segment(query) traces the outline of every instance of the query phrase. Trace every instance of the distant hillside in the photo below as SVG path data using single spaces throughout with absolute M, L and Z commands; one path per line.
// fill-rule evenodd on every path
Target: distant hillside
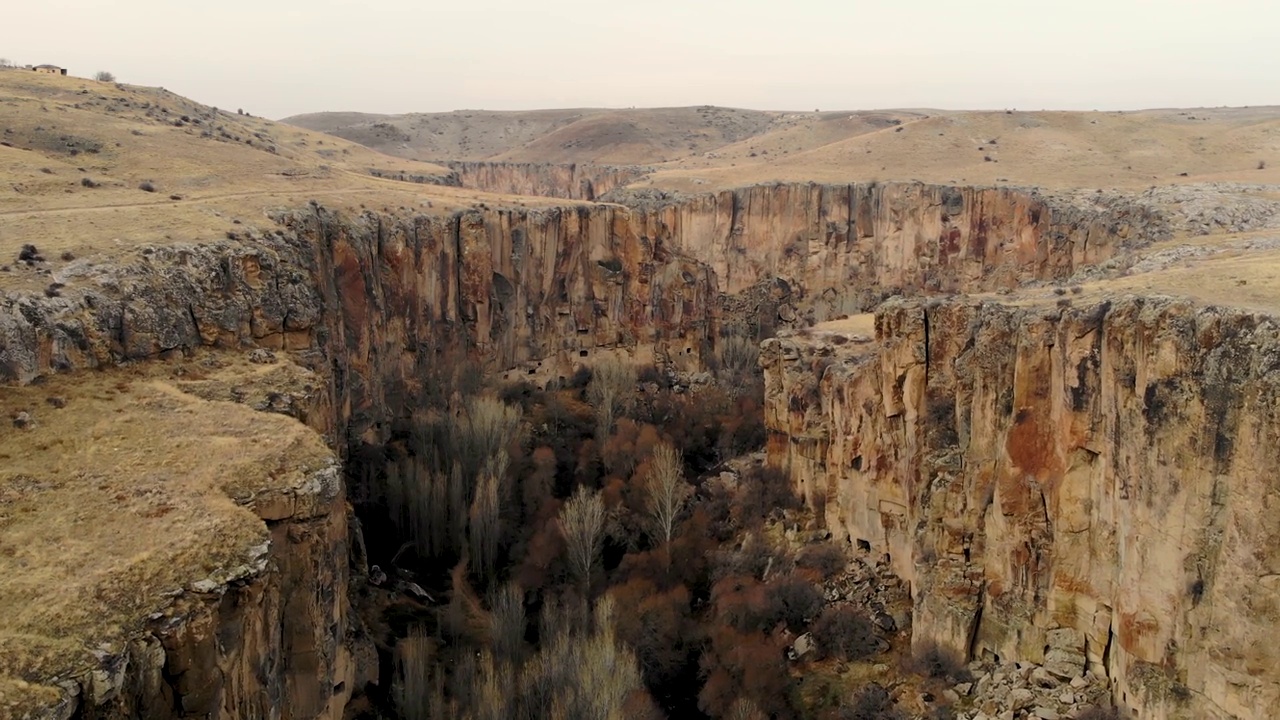
M 380 115 L 324 113 L 287 118 L 284 122 L 336 135 L 386 153 L 412 159 L 567 163 L 642 164 L 658 168 L 643 184 L 688 191 L 779 180 L 794 181 L 912 180 L 947 183 L 1041 185 L 1055 187 L 1139 187 L 1143 185 L 1226 180 L 1266 183 L 1280 182 L 1280 107 L 1130 111 L 1126 112 L 1057 112 L 901 110 L 841 112 L 771 112 L 705 107 L 610 110 L 587 109 L 516 112 L 462 111 L 434 114 Z

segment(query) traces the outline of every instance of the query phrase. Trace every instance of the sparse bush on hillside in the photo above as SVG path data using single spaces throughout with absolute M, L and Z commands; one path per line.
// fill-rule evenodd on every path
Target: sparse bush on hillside
M 101 82 L 116 82 L 116 76 L 108 71 L 99 71 L 94 75 L 94 79 Z
M 81 179 L 80 183 L 83 187 L 90 188 L 97 188 L 100 184 L 88 177 L 85 177 Z
M 1121 715 L 1119 711 L 1116 707 L 1108 707 L 1104 708 L 1095 705 L 1091 705 L 1086 707 L 1074 716 L 1074 720 L 1121 720 Z
M 1259 160 L 1257 167 L 1258 170 L 1265 170 L 1267 166 L 1267 164 L 1265 160 Z
M 151 181 L 144 181 L 138 185 L 140 190 L 147 192 L 156 192 L 156 188 Z

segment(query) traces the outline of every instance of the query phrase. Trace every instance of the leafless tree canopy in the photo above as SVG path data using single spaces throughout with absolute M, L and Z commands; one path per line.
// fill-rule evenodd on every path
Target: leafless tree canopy
M 690 489 L 683 477 L 681 458 L 671 444 L 664 442 L 655 447 L 650 463 L 650 468 L 646 481 L 646 505 L 653 528 L 654 537 L 665 543 L 670 542 L 679 516 L 688 498 Z
M 635 367 L 615 358 L 606 358 L 592 367 L 592 377 L 587 389 L 587 399 L 595 410 L 597 421 L 597 438 L 602 441 L 610 434 L 615 419 L 630 409 L 634 401 L 637 375 Z
M 483 472 L 470 507 L 468 533 L 472 562 L 482 577 L 491 577 L 495 570 L 501 533 L 498 493 L 499 480 L 490 472 Z
M 117 79 L 112 73 L 105 71 L 100 71 L 95 74 L 94 79 L 101 82 L 113 82 Z
M 560 520 L 563 534 L 565 538 L 570 568 L 577 579 L 582 583 L 585 590 L 589 585 L 592 568 L 600 551 L 605 521 L 605 509 L 599 493 L 580 486 L 574 494 L 565 504 L 561 511 Z
M 524 605 L 524 592 L 516 582 L 509 582 L 493 592 L 490 599 L 491 615 L 491 642 L 496 658 L 501 661 L 518 665 L 523 658 L 526 617 Z

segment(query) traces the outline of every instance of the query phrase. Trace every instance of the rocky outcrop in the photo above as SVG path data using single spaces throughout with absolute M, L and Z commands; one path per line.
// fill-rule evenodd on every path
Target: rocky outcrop
M 1140 244 L 1165 236 L 1169 231 L 1163 216 L 1141 203 L 1117 198 L 1064 200 L 1030 191 L 1006 188 L 967 188 L 905 183 L 841 185 L 797 184 L 760 185 L 712 194 L 635 202 L 639 232 L 710 264 L 724 292 L 736 293 L 769 279 L 782 278 L 803 296 L 819 321 L 836 315 L 863 312 L 893 294 L 928 292 L 977 292 L 1010 287 L 1029 281 L 1063 280 L 1079 268 L 1106 260 L 1127 245 Z
M 125 646 L 100 651 L 101 668 L 62 685 L 74 694 L 58 704 L 69 718 L 282 718 L 340 720 L 359 678 L 356 657 L 372 651 L 349 637 L 347 511 L 339 472 L 335 465 L 308 486 L 315 494 L 257 508 L 271 535 L 256 564 L 244 567 L 241 575 L 211 579 L 179 597 Z M 359 672 L 377 672 L 367 661 Z
M 29 423 L 0 436 L 5 465 L 0 471 L 0 535 L 7 550 L 0 562 L 6 582 L 0 585 L 0 716 L 59 718 L 341 718 L 350 694 L 377 670 L 370 643 L 358 637 L 349 606 L 348 507 L 340 465 L 318 435 L 294 419 L 322 412 L 327 402 L 312 373 L 286 362 L 275 363 L 260 349 L 247 362 L 241 353 L 213 353 L 122 370 L 105 383 L 97 373 L 66 374 L 5 392 L 6 404 L 28 408 Z
M 1276 546 L 1280 541 L 1280 486 L 1270 469 L 1280 463 L 1275 366 L 1280 355 L 1280 328 L 1270 318 L 1167 299 L 1131 297 L 1084 306 L 1020 307 L 962 300 L 889 303 L 875 317 L 875 342 L 841 341 L 823 334 L 767 341 L 763 349 L 770 462 L 786 467 L 835 535 L 887 555 L 896 574 L 910 581 L 914 600 L 913 642 L 919 647 L 932 642 L 972 657 L 1040 662 L 1063 678 L 1089 671 L 1111 677 L 1114 699 L 1148 718 L 1265 718 L 1280 710 L 1280 653 L 1271 638 L 1280 615 Z M 1056 636 L 1078 638 L 1065 648 Z
M 652 172 L 652 167 L 604 165 L 588 163 L 567 163 L 563 164 L 471 161 L 445 161 L 439 163 L 450 168 L 458 186 L 502 194 L 543 196 L 579 200 L 593 201 Z
M 706 266 L 634 234 L 625 209 L 599 205 L 541 211 L 479 210 L 447 217 L 341 216 L 317 208 L 281 216 L 282 228 L 213 243 L 140 248 L 132 262 L 101 266 L 81 261 L 62 270 L 55 278 L 66 286 L 59 298 L 30 294 L 6 295 L 0 312 L 0 379 L 22 383 L 48 372 L 97 367 L 205 346 L 256 346 L 302 352 L 334 382 L 335 416 L 316 425 L 341 447 L 334 431 L 358 435 L 400 412 L 426 367 L 451 350 L 472 351 L 501 368 L 536 359 L 569 366 L 602 347 L 621 346 L 695 365 L 703 350 L 701 339 L 715 336 L 715 283 Z

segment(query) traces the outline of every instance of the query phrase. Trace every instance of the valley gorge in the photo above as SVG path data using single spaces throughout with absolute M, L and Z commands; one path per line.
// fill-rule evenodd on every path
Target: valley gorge
M 1280 570 L 1274 370 L 1280 339 L 1268 314 L 1135 290 L 1110 297 L 1104 284 L 1137 264 L 1145 248 L 1187 233 L 1187 216 L 1138 194 L 1079 194 L 902 183 L 760 185 L 699 195 L 627 195 L 630 172 L 469 163 L 451 167 L 463 188 L 567 198 L 556 208 L 483 207 L 447 214 L 333 211 L 314 201 L 222 239 L 140 247 L 121 262 L 68 266 L 61 294 L 9 293 L 0 307 L 0 381 L 19 386 L 214 353 L 274 352 L 283 371 L 298 374 L 286 403 L 245 379 L 223 398 L 304 424 L 327 449 L 329 464 L 286 490 L 265 486 L 235 499 L 265 525 L 270 542 L 232 571 L 170 597 L 120 645 L 33 690 L 31 717 L 232 717 L 341 718 L 354 693 L 379 677 L 378 651 L 352 606 L 353 587 L 370 571 L 352 500 L 380 478 L 386 452 L 443 366 L 471 358 L 493 372 L 544 384 L 567 381 L 581 365 L 618 353 L 687 374 L 706 370 L 733 336 L 760 342 L 768 464 L 780 468 L 838 546 L 879 556 L 910 587 L 912 646 L 935 645 L 964 658 L 1035 662 L 1071 678 L 1088 671 L 1108 679 L 1114 703 L 1142 718 L 1266 718 L 1280 707 L 1280 658 L 1269 642 L 1280 620 Z M 1223 213 L 1217 232 L 1251 229 L 1274 215 Z M 1093 282 L 1079 293 L 1054 290 Z

